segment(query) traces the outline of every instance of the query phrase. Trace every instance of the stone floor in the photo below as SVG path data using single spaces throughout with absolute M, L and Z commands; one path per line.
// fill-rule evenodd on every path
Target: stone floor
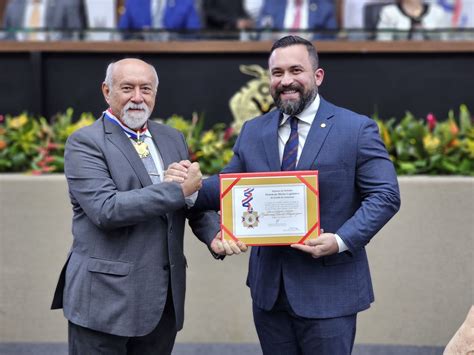
M 259 344 L 189 344 L 177 343 L 174 349 L 173 355 L 262 355 Z M 442 355 L 444 348 L 436 347 L 429 347 L 381 345 L 367 345 L 359 344 L 354 347 L 353 355 Z M 0 343 L 0 355 L 67 355 L 67 345 L 54 343 Z

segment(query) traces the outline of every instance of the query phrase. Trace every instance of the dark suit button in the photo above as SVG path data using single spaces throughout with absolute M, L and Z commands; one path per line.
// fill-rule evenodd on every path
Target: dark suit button
M 163 271 L 164 270 L 166 271 L 170 269 L 170 265 L 166 264 L 168 265 L 164 265 L 163 267 Z

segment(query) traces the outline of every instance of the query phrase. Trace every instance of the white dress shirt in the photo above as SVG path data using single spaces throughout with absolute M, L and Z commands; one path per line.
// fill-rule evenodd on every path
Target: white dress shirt
M 46 4 L 46 0 L 41 0 L 39 1 L 33 0 L 28 1 L 25 9 L 25 13 L 23 27 L 26 28 L 31 28 L 31 23 L 30 23 L 33 11 L 36 6 L 39 6 L 39 10 L 40 14 L 39 19 L 39 23 L 37 24 L 37 28 L 45 28 Z M 29 40 L 29 39 L 41 41 L 46 41 L 46 33 L 42 32 L 37 32 L 32 34 L 31 36 L 27 33 L 19 32 L 17 36 L 18 40 Z
M 295 19 L 296 11 L 295 0 L 287 0 L 284 22 L 284 29 L 292 29 L 293 24 Z M 308 0 L 302 0 L 301 8 L 301 12 L 300 25 L 299 29 L 308 29 L 308 14 L 309 12 L 308 5 L 309 7 Z
M 298 117 L 298 141 L 297 162 L 298 162 L 310 129 L 320 105 L 320 96 L 318 94 L 313 102 L 299 114 L 295 117 Z M 280 160 L 280 165 L 283 158 L 284 147 L 290 136 L 291 130 L 288 118 L 291 116 L 283 113 L 283 118 L 280 123 L 278 131 L 278 145 Z M 339 253 L 348 250 L 348 248 L 342 239 L 335 233 L 335 237 L 339 248 Z

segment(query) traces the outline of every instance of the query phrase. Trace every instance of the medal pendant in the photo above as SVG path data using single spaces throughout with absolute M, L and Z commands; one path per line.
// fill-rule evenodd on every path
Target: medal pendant
M 150 154 L 147 144 L 141 141 L 134 143 L 135 150 L 137 151 L 137 152 L 140 158 L 145 158 L 149 156 Z
M 243 211 L 242 222 L 243 226 L 247 228 L 254 228 L 258 227 L 259 221 L 259 217 L 260 217 L 256 211 L 245 211 L 244 213 Z

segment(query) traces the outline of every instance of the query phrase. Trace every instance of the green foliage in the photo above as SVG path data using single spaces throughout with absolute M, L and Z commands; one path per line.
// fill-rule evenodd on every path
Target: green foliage
M 474 175 L 474 129 L 471 115 L 465 105 L 461 105 L 458 116 L 451 109 L 446 120 L 439 123 L 431 113 L 424 119 L 417 119 L 409 112 L 398 122 L 393 118 L 385 121 L 375 117 L 380 133 L 398 173 L 402 175 L 426 174 L 431 175 Z M 0 116 L 0 172 L 26 172 L 37 174 L 64 171 L 64 146 L 68 136 L 79 128 L 93 123 L 94 119 L 91 113 L 83 113 L 77 122 L 72 123 L 73 110 L 69 109 L 64 113 L 52 117 L 50 124 L 44 117 L 35 118 L 24 113 L 16 117 Z M 216 174 L 229 162 L 233 155 L 232 148 L 236 139 L 236 134 L 232 128 L 220 123 L 208 130 L 203 129 L 204 118 L 193 113 L 192 120 L 186 120 L 183 116 L 174 115 L 165 120 L 166 124 L 182 132 L 188 144 L 191 160 L 199 161 L 203 174 Z
M 474 130 L 470 113 L 465 105 L 461 105 L 457 120 L 453 110 L 449 111 L 447 120 L 438 123 L 436 118 L 430 113 L 425 120 L 415 118 L 411 113 L 407 113 L 398 125 L 393 118 L 387 121 L 383 121 L 377 117 L 374 118 L 377 122 L 383 140 L 399 175 L 414 175 L 418 174 L 435 175 L 474 175 Z
M 194 113 L 191 121 L 185 120 L 183 117 L 175 115 L 166 120 L 166 124 L 177 129 L 182 132 L 187 141 L 191 160 L 200 162 L 201 172 L 209 175 L 217 173 L 229 162 L 233 155 L 232 148 L 236 139 L 236 135 L 231 127 L 226 128 L 225 124 L 221 123 L 216 124 L 209 130 L 203 132 L 203 125 L 204 119 L 197 116 L 198 115 Z
M 64 146 L 68 136 L 81 127 L 91 124 L 94 120 L 92 114 L 84 112 L 76 123 L 72 123 L 73 110 L 69 109 L 63 114 L 58 114 L 52 118 L 52 122 L 50 125 L 44 117 L 35 118 L 25 113 L 15 117 L 7 115 L 6 118 L 0 117 L 0 172 L 29 172 L 33 174 L 40 174 L 54 172 L 62 172 L 64 168 Z

